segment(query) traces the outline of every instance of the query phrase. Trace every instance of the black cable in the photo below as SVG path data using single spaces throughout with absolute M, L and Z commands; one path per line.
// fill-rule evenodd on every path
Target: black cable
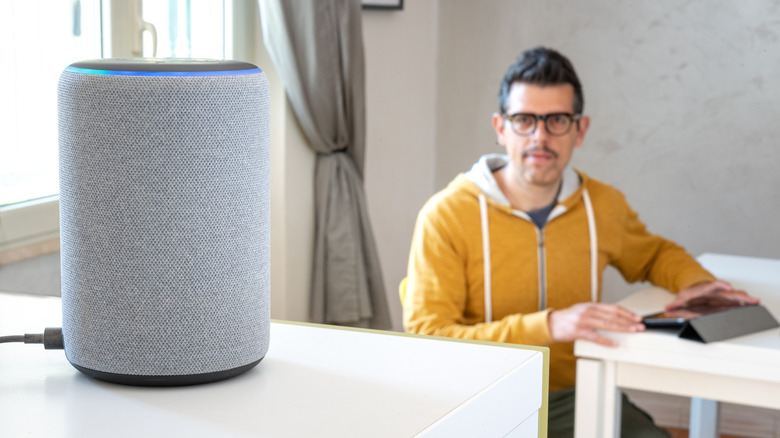
M 8 336 L 0 336 L 0 343 L 21 342 L 28 344 L 43 344 L 45 349 L 63 349 L 64 347 L 62 332 L 62 328 L 46 328 L 43 334 L 31 334 Z

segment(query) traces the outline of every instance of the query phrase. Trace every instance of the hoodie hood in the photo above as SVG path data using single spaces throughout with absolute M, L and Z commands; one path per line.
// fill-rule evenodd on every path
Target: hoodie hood
M 488 154 L 481 157 L 464 176 L 468 180 L 475 184 L 487 197 L 498 204 L 511 208 L 511 204 L 498 185 L 494 177 L 493 172 L 506 166 L 509 162 L 509 157 L 505 154 Z M 565 200 L 577 191 L 581 184 L 581 177 L 571 166 L 567 166 L 563 173 L 563 177 L 562 186 L 558 196 L 558 201 Z

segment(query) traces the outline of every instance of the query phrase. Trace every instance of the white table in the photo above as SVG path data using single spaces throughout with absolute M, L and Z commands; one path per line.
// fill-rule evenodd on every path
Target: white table
M 620 418 L 619 388 L 629 388 L 692 397 L 691 437 L 717 437 L 718 401 L 722 401 L 775 409 L 780 409 L 780 329 L 776 328 L 720 342 L 706 344 L 680 339 L 669 333 L 649 331 L 638 334 L 607 333 L 608 336 L 621 342 L 618 348 L 603 347 L 587 341 L 576 341 L 574 353 L 578 356 L 575 419 L 575 437 L 580 438 L 610 438 L 619 436 Z M 761 299 L 763 304 L 776 318 L 780 318 L 780 260 L 710 254 L 697 258 L 710 272 Z M 641 291 L 622 301 L 622 305 L 640 314 L 648 314 L 662 310 L 664 304 L 672 300 L 672 293 L 656 288 Z
M 333 327 L 273 322 L 270 351 L 258 366 L 236 378 L 204 385 L 170 388 L 129 387 L 90 379 L 72 368 L 61 350 L 44 350 L 41 345 L 0 344 L 0 437 L 297 437 L 409 437 L 496 436 L 531 437 L 546 436 L 547 408 L 547 354 L 545 349 L 440 339 L 374 331 L 338 329 Z M 41 333 L 44 327 L 61 325 L 59 298 L 0 294 L 0 335 Z

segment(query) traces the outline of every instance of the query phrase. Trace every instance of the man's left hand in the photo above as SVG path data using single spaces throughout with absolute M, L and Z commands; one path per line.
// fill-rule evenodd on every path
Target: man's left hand
M 760 300 L 747 294 L 745 291 L 735 289 L 727 282 L 720 280 L 709 282 L 703 282 L 695 284 L 679 292 L 675 300 L 665 306 L 666 311 L 684 308 L 687 302 L 694 299 L 711 297 L 716 300 L 724 300 L 736 301 L 742 304 L 758 304 Z

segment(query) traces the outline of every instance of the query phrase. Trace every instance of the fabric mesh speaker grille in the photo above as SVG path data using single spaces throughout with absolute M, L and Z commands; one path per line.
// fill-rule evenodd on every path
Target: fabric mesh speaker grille
M 242 366 L 262 359 L 268 348 L 270 325 L 270 213 L 269 93 L 265 73 L 212 77 L 135 77 L 83 74 L 64 71 L 59 82 L 60 184 L 63 329 L 66 356 L 72 364 L 103 372 L 134 375 L 185 375 L 210 373 Z

